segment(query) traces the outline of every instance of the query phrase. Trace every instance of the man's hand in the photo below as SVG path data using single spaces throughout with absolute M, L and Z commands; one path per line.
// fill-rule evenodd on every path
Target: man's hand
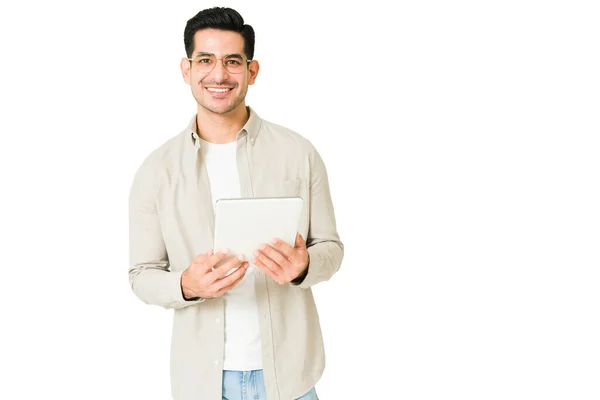
M 237 283 L 243 279 L 249 264 L 243 261 L 243 255 L 232 257 L 228 260 L 224 261 L 218 268 L 214 269 L 217 264 L 227 256 L 229 250 L 225 249 L 213 255 L 213 249 L 205 254 L 197 255 L 194 259 L 191 264 L 183 273 L 181 277 L 181 286 L 184 297 L 188 299 L 197 297 L 206 298 L 214 298 L 220 296 L 234 287 Z M 229 275 L 225 277 L 225 274 L 236 267 L 241 267 Z
M 263 270 L 265 274 L 269 276 L 281 285 L 289 282 L 305 272 L 309 262 L 309 258 L 304 238 L 298 233 L 293 247 L 277 238 L 273 239 L 271 243 L 282 251 L 280 252 L 267 244 L 263 244 L 253 253 L 256 258 L 252 261 L 255 265 Z

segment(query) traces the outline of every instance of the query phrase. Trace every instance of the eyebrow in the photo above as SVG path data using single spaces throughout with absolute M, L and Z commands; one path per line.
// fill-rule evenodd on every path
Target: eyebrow
M 207 52 L 199 52 L 194 55 L 194 57 L 216 56 L 215 55 L 215 54 Z M 237 53 L 231 53 L 233 54 L 228 54 L 223 57 L 226 58 L 234 58 L 243 59 L 243 57 L 241 54 Z

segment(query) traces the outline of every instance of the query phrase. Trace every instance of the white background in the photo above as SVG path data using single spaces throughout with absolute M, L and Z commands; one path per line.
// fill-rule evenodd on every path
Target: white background
M 293 4 L 238 1 L 223 3 L 191 2 L 4 2 L 0 10 L 0 127 L 2 271 L 1 281 L 0 399 L 170 399 L 169 362 L 171 312 L 141 303 L 129 289 L 127 200 L 133 174 L 147 154 L 185 127 L 197 106 L 179 72 L 185 22 L 203 7 L 230 4 L 256 29 L 256 55 L 262 69 L 246 100 L 264 118 L 292 128 L 311 140 L 327 164 L 339 231 L 347 250 L 340 273 L 313 288 L 320 312 L 327 354 L 327 369 L 316 389 L 323 400 L 358 399 L 600 399 L 600 206 L 600 78 L 600 14 L 593 1 L 426 1 L 397 3 L 374 0 L 360 3 L 298 2 Z

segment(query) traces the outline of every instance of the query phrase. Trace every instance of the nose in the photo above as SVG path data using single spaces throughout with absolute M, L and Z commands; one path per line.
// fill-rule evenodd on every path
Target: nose
M 214 68 L 212 72 L 214 79 L 217 84 L 222 82 L 225 81 L 228 76 L 228 73 L 224 66 L 223 61 L 224 60 L 219 59 L 218 58 Z

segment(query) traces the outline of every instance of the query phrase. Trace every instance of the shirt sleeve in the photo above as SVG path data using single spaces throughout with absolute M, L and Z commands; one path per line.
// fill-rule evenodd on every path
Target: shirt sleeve
M 184 271 L 171 271 L 168 257 L 160 226 L 157 203 L 157 199 L 161 170 L 160 165 L 156 160 L 156 153 L 152 153 L 142 164 L 134 176 L 129 198 L 129 249 L 130 253 L 129 280 L 132 289 L 135 295 L 146 304 L 155 305 L 170 309 L 177 309 L 200 303 L 205 299 L 189 301 L 184 299 L 181 287 L 181 275 Z
M 344 252 L 344 247 L 339 237 L 336 227 L 336 223 L 325 164 L 317 151 L 311 144 L 310 165 L 310 180 L 309 189 L 310 203 L 309 216 L 310 222 L 306 242 L 309 255 L 309 262 L 307 275 L 301 282 L 292 284 L 304 288 L 308 288 L 322 281 L 329 280 L 340 268 Z

